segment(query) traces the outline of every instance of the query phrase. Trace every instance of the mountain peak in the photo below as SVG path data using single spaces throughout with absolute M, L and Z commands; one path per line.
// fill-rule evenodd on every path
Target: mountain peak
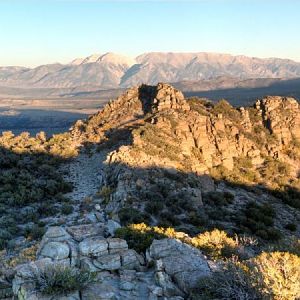
M 136 63 L 135 59 L 130 57 L 118 54 L 112 52 L 108 52 L 104 54 L 93 54 L 85 58 L 78 58 L 74 60 L 69 64 L 74 65 L 79 65 L 91 63 L 109 63 L 119 65 L 124 65 L 130 67 Z
M 97 62 L 104 62 L 111 63 L 115 64 L 126 65 L 130 67 L 135 64 L 136 64 L 136 60 L 135 59 L 128 56 L 126 56 L 118 54 L 112 52 L 108 52 L 99 57 L 99 58 Z
M 73 60 L 70 64 L 73 65 L 79 65 L 88 63 L 92 63 L 97 62 L 97 61 L 101 56 L 101 54 L 93 54 L 89 56 L 84 58 L 78 58 Z

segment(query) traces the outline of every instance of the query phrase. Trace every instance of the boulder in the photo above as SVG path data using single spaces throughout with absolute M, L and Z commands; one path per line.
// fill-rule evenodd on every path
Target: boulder
M 124 251 L 121 255 L 121 261 L 122 269 L 135 270 L 139 271 L 141 269 L 141 265 L 144 264 L 143 257 L 140 256 L 135 250 L 131 249 Z
M 201 252 L 201 251 L 191 246 L 174 239 L 163 239 L 161 240 L 154 240 L 149 250 L 150 258 L 160 262 L 157 268 L 158 272 L 165 271 L 175 282 L 181 290 L 187 293 L 190 290 L 197 287 L 199 280 L 204 277 L 208 276 L 212 273 L 206 259 Z
M 157 283 L 161 286 L 163 291 L 163 295 L 168 297 L 177 296 L 185 296 L 185 295 L 172 281 L 169 275 L 164 272 L 160 271 L 159 271 L 157 272 L 156 273 L 156 279 Z
M 108 221 L 106 225 L 106 231 L 110 236 L 114 236 L 115 232 L 118 228 L 121 228 L 121 225 L 117 222 L 111 219 L 109 220 Z
M 109 255 L 105 255 L 93 260 L 93 263 L 96 268 L 103 270 L 117 270 L 121 268 L 121 259 L 119 254 L 107 254 Z
M 90 237 L 92 238 L 88 238 L 79 243 L 79 250 L 81 255 L 86 256 L 100 256 L 106 254 L 108 254 L 108 244 L 106 240 L 102 237 Z
M 110 254 L 121 252 L 128 249 L 128 245 L 126 241 L 118 238 L 109 238 L 107 239 L 108 245 L 109 253 L 112 253 Z
M 71 235 L 73 239 L 79 242 L 86 238 L 96 236 L 103 236 L 104 230 L 102 224 L 103 223 L 98 223 L 94 224 L 89 224 L 73 226 L 67 228 L 67 232 Z
M 69 257 L 70 253 L 70 250 L 68 245 L 64 243 L 58 242 L 48 242 L 43 248 L 40 253 L 42 257 L 48 257 L 54 260 L 61 260 Z
M 115 286 L 105 283 L 94 283 L 96 284 L 89 285 L 86 289 L 82 291 L 81 295 L 81 299 L 84 300 L 115 300 L 119 299 L 115 296 L 118 294 L 118 290 Z

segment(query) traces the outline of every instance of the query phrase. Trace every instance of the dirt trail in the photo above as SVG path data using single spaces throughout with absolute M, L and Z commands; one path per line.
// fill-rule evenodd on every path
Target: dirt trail
M 65 177 L 66 180 L 73 183 L 74 187 L 72 192 L 65 195 L 75 201 L 81 201 L 87 197 L 92 196 L 98 191 L 105 182 L 104 162 L 106 158 L 107 153 L 103 152 L 97 153 L 89 154 L 82 153 L 71 162 L 63 167 L 67 174 Z

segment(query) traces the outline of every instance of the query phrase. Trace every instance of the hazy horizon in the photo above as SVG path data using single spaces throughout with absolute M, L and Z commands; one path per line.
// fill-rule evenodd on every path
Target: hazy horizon
M 220 55 L 241 56 L 251 57 L 255 58 L 264 59 L 271 59 L 276 58 L 286 60 L 292 60 L 298 63 L 299 62 L 300 64 L 300 59 L 299 61 L 286 57 L 263 57 L 253 56 L 242 54 L 223 53 L 221 52 L 209 52 L 205 51 L 189 52 L 163 51 L 158 51 L 139 53 L 135 56 L 129 55 L 123 54 L 125 53 L 116 52 L 108 51 L 110 52 L 98 53 L 100 52 L 94 53 L 90 53 L 84 56 L 78 57 L 72 57 L 68 60 L 64 61 L 57 61 L 47 62 L 36 65 L 5 65 L 0 65 L 0 67 L 20 67 L 33 68 L 37 67 L 41 65 L 56 64 L 70 64 L 74 60 L 82 58 L 86 58 L 93 55 L 99 55 L 99 56 L 111 53 L 128 57 L 133 59 L 137 57 L 138 56 L 148 53 L 161 53 L 165 54 L 169 53 L 178 54 L 186 54 L 193 53 L 191 54 L 206 53 Z
M 254 57 L 265 58 L 273 57 L 300 61 L 300 41 L 294 38 L 298 35 L 300 27 L 298 16 L 300 9 L 300 3 L 292 0 L 284 1 L 268 1 L 248 0 L 241 2 L 236 0 L 162 1 L 119 1 L 47 0 L 43 1 L 31 0 L 2 0 L 0 5 L 1 50 L 0 55 L 0 66 L 17 66 L 34 67 L 42 64 L 59 63 L 67 63 L 76 58 L 88 56 L 95 53 L 113 52 L 133 57 L 146 52 L 203 52 L 224 53 Z

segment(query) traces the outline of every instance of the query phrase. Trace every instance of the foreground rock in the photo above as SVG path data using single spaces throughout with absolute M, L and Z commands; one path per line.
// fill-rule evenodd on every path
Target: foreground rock
M 74 228 L 50 227 L 44 236 L 37 254 L 37 261 L 16 267 L 13 283 L 13 292 L 18 299 L 31 300 L 35 299 L 52 300 L 56 299 L 63 300 L 86 300 L 123 299 L 129 300 L 150 299 L 184 299 L 191 289 L 195 287 L 200 278 L 210 275 L 210 271 L 207 261 L 200 251 L 177 240 L 171 239 L 155 240 L 147 252 L 147 259 L 132 249 L 128 249 L 127 241 L 112 237 L 106 238 L 95 229 L 99 224 L 93 224 L 94 227 L 83 225 Z M 96 272 L 97 276 L 95 282 L 88 285 L 88 287 L 79 293 L 75 292 L 62 296 L 46 296 L 37 291 L 35 287 L 35 279 L 38 274 L 53 264 L 55 265 L 70 266 L 92 272 Z M 79 232 L 84 232 L 80 237 Z
M 210 269 L 206 259 L 200 251 L 191 246 L 174 239 L 165 239 L 161 240 L 154 240 L 149 249 L 149 259 L 155 260 L 156 274 L 159 282 L 164 289 L 168 288 L 163 284 L 168 278 L 173 280 L 181 290 L 187 293 L 192 289 L 196 288 L 201 278 L 206 277 L 210 275 Z

